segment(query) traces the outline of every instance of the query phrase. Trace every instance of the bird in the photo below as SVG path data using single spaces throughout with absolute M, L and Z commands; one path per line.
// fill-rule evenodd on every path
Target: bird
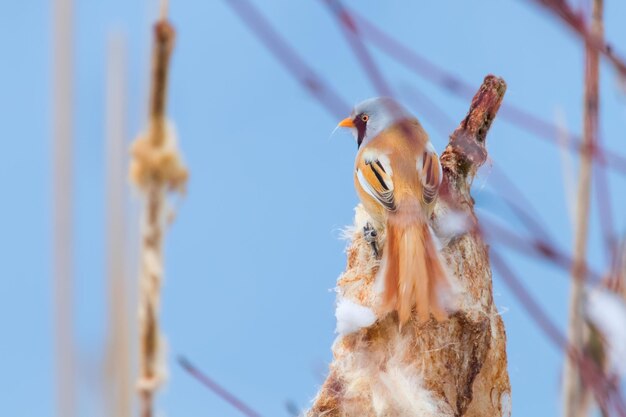
M 373 245 L 374 255 L 378 258 L 377 237 L 380 231 L 385 230 L 386 234 L 379 273 L 384 282 L 383 301 L 385 306 L 397 311 L 400 327 L 409 321 L 415 306 L 418 322 L 423 323 L 430 319 L 431 313 L 437 321 L 444 321 L 449 315 L 442 302 L 443 291 L 450 287 L 446 270 L 441 260 L 428 222 L 437 198 L 443 175 L 438 155 L 418 119 L 391 97 L 376 97 L 364 101 L 355 106 L 350 116 L 339 122 L 338 127 L 347 128 L 352 131 L 358 147 L 354 171 L 354 185 L 363 206 L 375 224 L 368 223 L 364 228 L 365 239 Z

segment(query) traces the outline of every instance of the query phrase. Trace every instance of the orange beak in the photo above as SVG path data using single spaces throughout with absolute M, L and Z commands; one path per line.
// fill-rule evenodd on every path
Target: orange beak
M 346 118 L 339 122 L 338 127 L 353 128 L 355 127 L 353 120 L 349 117 Z

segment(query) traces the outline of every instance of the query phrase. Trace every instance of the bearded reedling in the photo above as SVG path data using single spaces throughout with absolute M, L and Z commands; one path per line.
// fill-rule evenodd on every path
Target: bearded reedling
M 391 98 L 373 98 L 358 104 L 350 116 L 340 122 L 338 126 L 351 129 L 357 142 L 358 148 L 355 164 L 354 180 L 357 193 L 374 224 L 368 224 L 364 229 L 365 238 L 372 245 L 375 256 L 378 256 L 377 231 L 386 230 L 386 240 L 379 274 L 384 280 L 383 303 L 397 312 L 401 326 L 408 321 L 415 305 L 420 323 L 429 320 L 431 312 L 437 321 L 445 320 L 449 315 L 442 301 L 444 291 L 450 287 L 446 271 L 441 261 L 428 224 L 442 179 L 442 171 L 438 156 L 426 133 L 417 119 Z

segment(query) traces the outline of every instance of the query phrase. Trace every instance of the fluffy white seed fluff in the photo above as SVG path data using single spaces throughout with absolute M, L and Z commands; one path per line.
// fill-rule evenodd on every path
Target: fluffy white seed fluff
M 586 317 L 602 334 L 607 346 L 607 355 L 609 371 L 622 376 L 626 371 L 626 302 L 621 297 L 614 293 L 604 289 L 593 288 L 587 292 L 585 302 L 585 313 Z
M 337 322 L 336 329 L 336 333 L 342 336 L 370 326 L 376 321 L 376 317 L 373 311 L 369 308 L 356 303 L 348 299 L 338 296 L 338 299 L 335 314 Z
M 407 417 L 450 417 L 454 415 L 450 406 L 439 399 L 424 385 L 420 367 L 412 362 L 405 362 L 409 352 L 413 347 L 411 338 L 403 338 L 398 332 L 394 332 L 390 337 L 388 349 L 365 349 L 361 347 L 354 348 L 347 352 L 341 350 L 334 352 L 342 359 L 335 361 L 335 368 L 345 382 L 344 391 L 344 400 L 342 404 L 341 415 L 350 416 L 362 415 L 363 407 L 362 401 L 371 401 L 373 414 L 367 415 L 378 417 L 400 416 Z M 381 370 L 383 362 L 385 370 Z M 368 343 L 362 341 L 358 343 Z
M 472 220 L 465 213 L 458 211 L 451 210 L 446 212 L 438 217 L 436 227 L 434 231 L 439 241 L 441 248 L 445 247 L 452 239 L 469 231 L 472 226 Z
M 501 416 L 504 417 L 510 417 L 512 413 L 512 405 L 511 396 L 510 394 L 505 392 L 505 393 L 501 395 L 500 399 L 501 405 Z

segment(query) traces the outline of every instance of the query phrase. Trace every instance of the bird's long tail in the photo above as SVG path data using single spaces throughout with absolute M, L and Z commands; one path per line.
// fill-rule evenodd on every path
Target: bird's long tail
M 383 270 L 385 286 L 383 297 L 385 304 L 395 308 L 398 313 L 401 326 L 409 320 L 413 306 L 416 306 L 417 316 L 420 322 L 428 321 L 432 312 L 436 320 L 441 321 L 446 319 L 448 315 L 441 301 L 442 292 L 450 287 L 446 272 L 440 260 L 428 226 L 425 222 L 420 221 L 404 222 L 400 216 L 388 216 L 387 225 L 387 235 L 383 258 Z

